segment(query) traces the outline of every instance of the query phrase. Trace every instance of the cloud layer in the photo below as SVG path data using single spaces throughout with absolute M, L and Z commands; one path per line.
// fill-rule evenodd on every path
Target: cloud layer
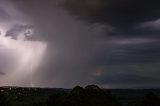
M 55 0 L 53 1 L 49 0 L 43 1 L 45 0 L 11 0 L 10 2 L 21 12 L 23 17 L 27 17 L 31 20 L 35 30 L 34 36 L 38 39 L 48 42 L 48 47 L 47 54 L 39 70 L 39 72 L 35 73 L 35 83 L 37 86 L 50 87 L 71 87 L 76 85 L 97 84 L 107 87 L 127 87 L 131 86 L 136 87 L 159 87 L 160 80 L 157 75 L 159 74 L 160 51 L 159 34 L 159 25 L 160 13 L 159 1 L 143 0 Z M 11 19 L 15 19 L 14 17 L 10 17 Z

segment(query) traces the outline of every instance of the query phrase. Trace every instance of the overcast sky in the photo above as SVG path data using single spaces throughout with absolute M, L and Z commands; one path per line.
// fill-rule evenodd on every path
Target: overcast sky
M 49 44 L 45 54 L 45 57 L 39 68 L 39 70 L 34 73 L 34 82 L 35 86 L 46 87 L 64 87 L 66 88 L 78 85 L 96 84 L 102 87 L 115 88 L 146 88 L 160 87 L 160 35 L 160 1 L 156 0 L 11 0 L 7 1 L 3 0 L 0 3 L 0 23 L 2 28 L 6 27 L 9 29 L 15 27 L 15 24 L 26 24 L 34 26 L 34 36 L 37 40 L 46 42 Z M 17 84 L 17 86 L 29 86 L 27 80 L 25 84 Z M 1 59 L 2 63 L 5 59 Z

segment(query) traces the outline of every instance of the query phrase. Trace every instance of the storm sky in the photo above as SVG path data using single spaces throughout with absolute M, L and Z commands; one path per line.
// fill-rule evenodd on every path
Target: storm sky
M 37 40 L 47 42 L 48 46 L 43 60 L 38 70 L 34 73 L 33 78 L 34 85 L 40 87 L 62 87 L 66 88 L 78 85 L 84 86 L 88 84 L 96 84 L 106 88 L 149 88 L 160 87 L 160 36 L 160 1 L 156 0 L 83 0 L 2 0 L 0 3 L 0 29 L 6 29 L 10 31 L 16 27 L 15 25 L 27 24 L 33 26 L 34 30 L 34 34 L 33 37 Z M 5 60 L 11 60 L 6 57 L 13 55 L 5 50 L 9 54 L 3 57 L 1 52 L 1 57 L 0 64 L 4 63 Z M 13 82 L 18 86 L 30 86 L 26 78 L 22 83 Z M 4 51 L 2 48 L 0 52 Z M 5 75 L 1 75 L 1 76 L 5 77 Z M 3 65 L 1 65 L 3 69 Z

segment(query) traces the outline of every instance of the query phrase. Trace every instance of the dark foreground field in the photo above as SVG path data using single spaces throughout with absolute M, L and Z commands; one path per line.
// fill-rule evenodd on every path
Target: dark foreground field
M 101 89 L 97 86 L 93 85 L 91 85 L 84 88 L 78 86 L 72 89 L 66 89 L 46 88 L 30 88 L 10 87 L 1 87 L 0 90 L 0 106 L 160 106 L 160 101 L 159 97 L 160 93 L 160 89 Z

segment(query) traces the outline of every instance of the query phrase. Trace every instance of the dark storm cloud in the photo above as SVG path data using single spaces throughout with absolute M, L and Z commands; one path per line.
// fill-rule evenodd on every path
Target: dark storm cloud
M 120 38 L 116 39 L 112 39 L 105 41 L 107 42 L 101 43 L 103 42 L 102 40 L 100 45 L 99 43 L 99 47 L 94 48 L 97 50 L 95 55 L 92 61 L 94 64 L 102 66 L 107 65 L 125 64 L 131 64 L 140 63 L 138 64 L 145 63 L 159 63 L 160 61 L 160 50 L 159 46 L 160 44 L 158 39 L 148 38 Z
M 10 18 L 9 14 L 7 14 L 7 13 L 4 9 L 0 7 L 0 21 L 4 21 L 5 19 L 5 21 Z
M 0 72 L 0 75 L 5 75 L 5 73 L 4 72 Z
M 105 86 L 108 84 L 109 87 L 122 88 L 120 87 L 125 88 L 125 87 L 130 88 L 134 87 L 137 88 L 141 87 L 143 88 L 145 87 L 150 88 L 155 87 L 159 87 L 159 80 L 160 82 L 159 76 L 160 72 L 159 71 L 159 63 L 144 63 L 140 64 L 138 63 L 136 64 L 122 64 L 114 65 L 102 66 L 93 74 L 95 82 L 101 84 Z
M 7 29 L 6 34 L 7 38 L 9 36 L 15 39 L 17 39 L 17 36 L 21 33 L 23 32 L 26 37 L 27 35 L 31 34 L 31 32 L 27 32 L 27 30 L 32 29 L 33 29 L 33 26 L 29 25 L 19 25 L 17 24 L 15 25 L 8 30 Z
M 160 79 L 155 78 L 146 76 L 136 75 L 130 74 L 132 75 L 128 74 L 129 75 L 125 74 L 120 74 L 122 75 L 115 75 L 109 76 L 111 75 L 106 76 L 108 75 L 104 76 L 99 76 L 97 79 L 98 82 L 102 84 L 107 84 L 105 83 L 110 84 L 119 84 L 117 85 L 124 84 L 129 84 L 127 85 L 138 84 L 136 85 L 140 84 L 151 83 L 156 83 L 160 81 Z
M 47 62 L 42 65 L 40 71 L 35 74 L 38 83 L 34 82 L 39 86 L 64 87 L 70 87 L 78 84 L 83 85 L 92 83 L 96 83 L 106 85 L 110 87 L 115 84 L 120 83 L 117 87 L 121 85 L 128 86 L 125 84 L 135 84 L 143 86 L 146 81 L 150 87 L 151 85 L 149 84 L 155 82 L 156 86 L 160 79 L 155 75 L 159 75 L 160 52 L 160 48 L 159 37 L 156 36 L 160 33 L 158 31 L 154 32 L 159 28 L 159 21 L 157 21 L 160 17 L 159 11 L 160 13 L 159 1 L 143 0 L 61 0 L 59 3 L 59 0 L 55 1 L 49 0 L 14 0 L 15 4 L 19 10 L 32 19 L 35 30 L 35 36 L 43 41 L 45 41 L 48 43 L 48 47 L 46 60 Z
M 121 64 L 126 63 L 130 64 L 137 63 L 149 63 L 160 62 L 160 49 L 158 45 L 160 45 L 158 40 L 158 42 L 144 44 L 142 45 L 126 45 L 125 47 L 125 45 L 121 47 L 118 47 L 114 49 L 111 55 L 110 62 L 112 64 Z
M 133 34 L 137 34 L 140 35 L 141 34 L 147 36 L 156 36 L 158 39 L 159 35 L 160 31 L 159 32 L 160 24 L 160 18 L 158 18 L 158 19 L 150 21 L 143 22 L 138 25 L 134 28 L 135 33 Z
M 19 14 L 17 14 L 17 11 L 16 13 L 13 7 L 13 5 L 12 7 L 9 1 L 11 0 L 1 0 L 0 3 L 0 22 L 1 24 L 6 22 L 10 22 L 10 21 L 15 19 L 12 19 L 18 17 L 20 20 Z
M 118 28 L 118 32 L 115 33 L 118 34 L 122 34 L 126 33 L 133 34 L 133 33 L 137 34 L 136 32 L 142 33 L 140 34 L 145 33 L 146 35 L 145 31 L 141 30 L 141 31 L 134 30 L 134 26 L 135 26 L 141 23 L 151 21 L 156 20 L 160 18 L 160 13 L 159 15 L 160 10 L 159 3 L 160 5 L 160 1 L 146 0 L 76 0 L 78 1 L 72 0 L 64 0 L 65 2 L 65 7 L 74 15 L 80 19 L 82 19 L 87 22 L 92 23 L 105 23 Z
M 10 15 L 7 10 L 5 6 L 6 6 L 6 1 L 8 0 L 1 0 L 0 3 L 0 22 L 6 21 L 7 20 L 11 18 Z
M 160 17 L 159 19 L 151 21 L 145 22 L 140 24 L 137 28 L 142 29 L 151 29 L 155 31 L 160 29 Z

